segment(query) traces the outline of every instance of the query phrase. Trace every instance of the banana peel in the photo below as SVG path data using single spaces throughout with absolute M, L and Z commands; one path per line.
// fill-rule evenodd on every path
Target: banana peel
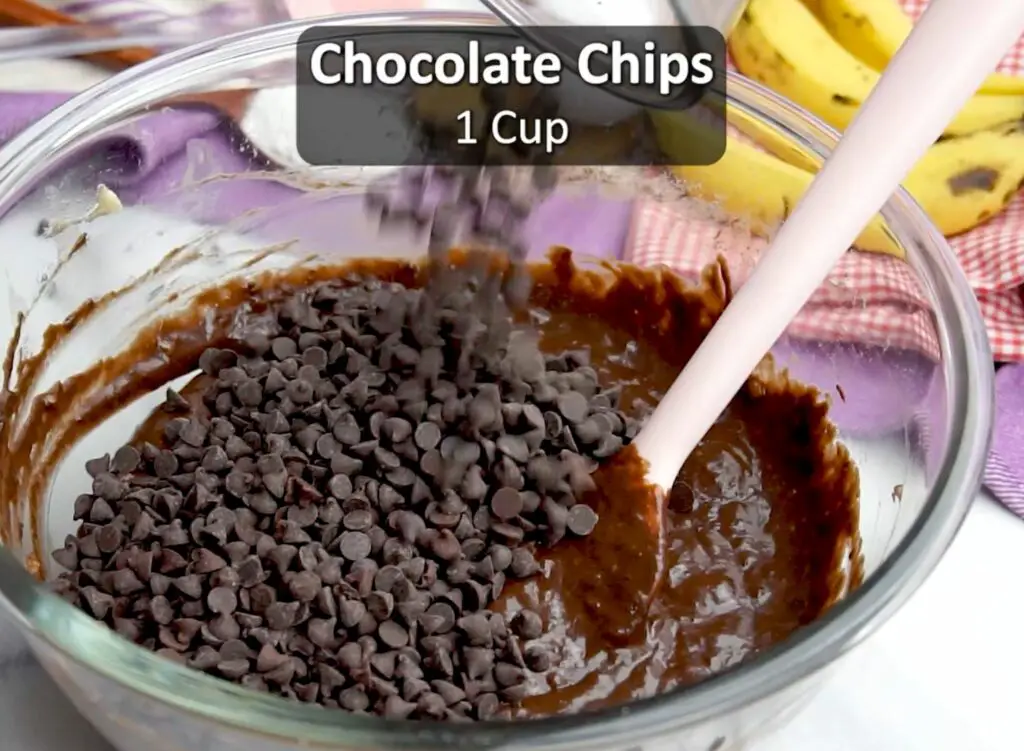
M 912 21 L 894 0 L 806 0 L 805 4 L 814 12 L 834 38 L 848 51 L 875 71 L 882 72 L 910 33 L 912 28 Z M 987 78 L 979 89 L 979 94 L 1008 95 L 1024 95 L 1024 77 L 995 73 Z
M 846 128 L 879 79 L 879 72 L 864 64 L 837 42 L 812 12 L 798 0 L 751 0 L 729 39 L 729 48 L 736 65 L 743 74 L 760 82 L 814 113 L 839 130 Z M 979 95 L 972 98 L 946 129 L 946 136 L 962 135 L 1024 118 L 1024 95 Z
M 786 219 L 813 179 L 814 173 L 793 165 L 740 140 L 729 137 L 723 157 L 713 165 L 678 165 L 671 168 L 674 174 L 684 182 L 691 193 L 718 205 L 730 215 L 746 221 L 754 234 L 767 237 Z M 652 110 L 648 112 L 660 148 L 667 156 L 680 158 L 693 153 L 693 138 L 709 138 L 706 128 L 684 113 Z M 880 216 L 876 216 L 860 235 L 854 246 L 859 249 L 904 258 L 906 253 L 887 228 Z

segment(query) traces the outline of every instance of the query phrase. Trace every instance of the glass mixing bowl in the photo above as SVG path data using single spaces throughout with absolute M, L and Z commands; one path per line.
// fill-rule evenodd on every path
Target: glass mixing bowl
M 0 563 L 0 592 L 40 661 L 75 704 L 121 751 L 348 749 L 548 749 L 726 751 L 744 746 L 792 717 L 837 662 L 897 610 L 931 572 L 950 543 L 979 485 L 991 420 L 991 358 L 974 298 L 945 241 L 905 192 L 894 194 L 883 213 L 886 230 L 907 258 L 851 251 L 772 351 L 779 363 L 832 398 L 831 415 L 861 474 L 860 528 L 866 580 L 819 619 L 772 650 L 690 688 L 592 714 L 525 722 L 449 725 L 391 722 L 305 706 L 239 688 L 164 660 L 134 646 L 51 594 L 26 569 L 53 577 L 55 565 L 32 557 L 33 546 L 55 550 L 72 529 L 72 499 L 87 480 L 82 462 L 124 439 L 161 397 L 162 388 L 128 405 L 65 450 L 60 437 L 77 419 L 73 410 L 56 421 L 50 435 L 34 434 L 35 451 L 15 469 L 16 447 L 46 410 L 47 390 L 122 348 L 148 323 L 185 305 L 204 287 L 270 268 L 329 262 L 352 256 L 419 256 L 423 244 L 400 234 L 380 234 L 361 208 L 362 187 L 323 170 L 282 170 L 255 152 L 215 113 L 181 104 L 188 96 L 231 86 L 267 92 L 293 81 L 295 43 L 306 22 L 267 27 L 174 52 L 99 84 L 32 125 L 0 151 L 0 233 L 4 274 L 0 326 L 4 340 L 19 336 L 5 372 L 23 400 L 8 399 L 0 458 L 4 535 Z M 625 261 L 669 264 L 685 275 L 722 253 L 739 285 L 764 242 L 727 210 L 730 202 L 704 203 L 659 169 L 564 169 L 559 190 L 530 220 L 533 252 L 561 243 L 588 255 L 617 254 L 631 237 Z M 729 103 L 740 124 L 770 149 L 816 163 L 835 141 L 835 133 L 751 81 L 730 74 Z M 345 24 L 494 24 L 494 17 L 452 12 L 346 16 Z M 49 343 L 44 332 L 105 295 L 33 375 L 17 365 Z M 90 210 L 99 182 L 114 188 L 124 207 L 54 233 Z M 718 183 L 740 190 L 750 174 L 733 170 Z M 79 405 L 98 396 L 85 390 Z

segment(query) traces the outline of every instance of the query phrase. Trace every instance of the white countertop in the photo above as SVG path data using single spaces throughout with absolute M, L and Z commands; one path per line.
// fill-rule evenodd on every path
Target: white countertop
M 1021 746 L 1020 711 L 1021 682 L 1024 678 L 1024 653 L 1018 635 L 1024 622 L 1024 606 L 1020 578 L 1024 565 L 1024 524 L 985 495 L 978 497 L 959 536 L 938 569 L 906 607 L 857 651 L 806 710 L 773 738 L 749 751 L 998 751 Z M 0 612 L 0 746 L 6 751 L 111 751 L 108 746 L 73 709 L 26 650 L 23 643 Z

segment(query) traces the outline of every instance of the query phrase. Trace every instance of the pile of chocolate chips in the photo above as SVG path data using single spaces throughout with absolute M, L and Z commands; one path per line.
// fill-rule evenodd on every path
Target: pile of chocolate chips
M 554 659 L 538 640 L 545 628 L 538 613 L 521 610 L 509 621 L 488 609 L 508 579 L 538 575 L 537 548 L 591 533 L 598 519 L 581 498 L 592 488 L 591 470 L 631 439 L 639 426 L 618 408 L 618 392 L 602 388 L 585 352 L 542 355 L 534 332 L 515 327 L 507 310 L 495 307 L 478 277 L 468 274 L 432 293 L 369 280 L 323 283 L 293 297 L 254 323 L 236 350 L 207 349 L 198 363 L 210 382 L 200 406 L 169 390 L 164 445 L 128 445 L 88 463 L 93 492 L 77 497 L 74 516 L 82 525 L 53 556 L 66 569 L 55 585 L 68 600 L 138 644 L 215 676 L 304 701 L 395 718 L 472 720 L 505 716 Z

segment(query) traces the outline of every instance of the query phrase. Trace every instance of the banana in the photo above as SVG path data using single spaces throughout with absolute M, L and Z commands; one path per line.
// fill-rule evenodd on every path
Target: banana
M 813 173 L 788 163 L 773 155 L 734 138 L 728 138 L 724 156 L 711 166 L 681 165 L 672 167 L 673 173 L 683 181 L 691 193 L 716 204 L 730 215 L 745 220 L 754 234 L 769 236 L 789 214 L 813 179 Z M 683 113 L 651 110 L 648 114 L 654 126 L 659 146 L 667 156 L 693 154 L 693 139 L 703 137 L 695 128 L 694 121 Z M 858 249 L 903 257 L 904 251 L 890 234 L 880 217 L 876 217 L 863 231 L 855 244 Z
M 779 133 L 779 131 L 756 117 L 730 103 L 726 103 L 726 121 L 759 146 L 789 164 L 813 173 L 819 169 L 823 161 L 822 157 L 799 144 L 792 139 Z
M 1024 184 L 1024 123 L 1016 123 L 936 143 L 915 166 L 903 184 L 945 236 L 953 236 L 977 226 L 1003 210 Z M 746 220 L 755 234 L 767 236 L 784 221 L 810 184 L 817 168 L 804 169 L 735 138 L 729 138 L 723 158 L 711 166 L 681 165 L 672 167 L 673 172 L 684 181 L 692 194 L 715 203 L 731 215 Z M 695 130 L 694 120 L 678 113 L 651 111 L 650 115 L 660 147 L 668 156 L 691 154 L 693 139 L 708 136 Z M 904 250 L 895 240 L 879 216 L 875 218 L 859 236 L 855 248 L 904 258 Z
M 877 72 L 883 71 L 911 31 L 912 21 L 894 0 L 813 0 L 813 5 L 809 5 L 833 37 L 848 51 Z M 1024 77 L 995 73 L 988 77 L 979 90 L 979 94 L 1014 95 L 1024 95 Z
M 943 234 L 948 237 L 967 231 L 1002 211 L 1024 185 L 1024 122 L 1013 124 L 943 141 L 933 145 L 904 181 L 903 185 L 917 201 Z
M 806 108 L 840 130 L 847 126 L 876 83 L 880 74 L 861 62 L 836 42 L 812 12 L 798 0 L 751 0 L 730 37 L 729 49 L 740 71 Z M 975 95 L 946 129 L 946 136 L 962 135 L 1024 117 L 1024 95 L 1009 96 Z

